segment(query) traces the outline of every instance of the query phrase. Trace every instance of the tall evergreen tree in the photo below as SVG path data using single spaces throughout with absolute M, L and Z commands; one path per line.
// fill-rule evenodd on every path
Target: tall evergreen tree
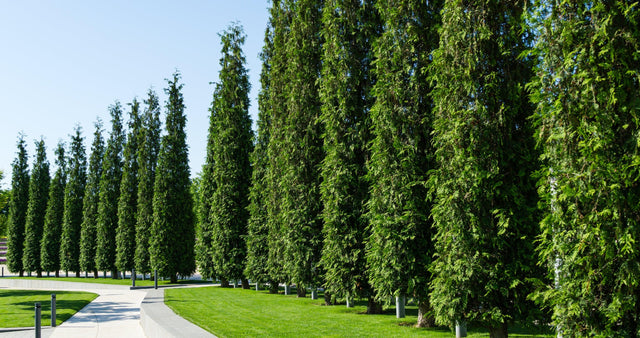
M 269 82 L 268 98 L 271 111 L 270 117 L 269 132 L 270 137 L 267 149 L 268 161 L 268 170 L 265 174 L 267 209 L 267 222 L 268 232 L 267 236 L 268 250 L 267 269 L 274 285 L 280 282 L 291 282 L 284 270 L 284 248 L 286 237 L 282 214 L 282 186 L 284 179 L 284 160 L 287 155 L 283 150 L 283 144 L 286 134 L 284 124 L 287 110 L 286 73 L 288 62 L 286 53 L 287 37 L 292 15 L 289 5 L 282 0 L 274 0 L 270 12 L 273 29 L 273 44 Z M 272 292 L 278 290 L 273 287 Z
M 86 183 L 87 183 L 87 168 L 86 153 L 84 145 L 84 138 L 81 134 L 81 129 L 78 125 L 75 135 L 72 136 L 70 153 L 68 159 L 68 180 L 64 194 L 64 208 L 61 239 L 59 251 L 61 268 L 66 271 L 74 271 L 77 278 L 81 269 L 80 262 L 81 250 L 81 227 L 83 220 L 83 213 Z
M 430 277 L 428 270 L 433 252 L 431 241 L 432 231 L 425 182 L 429 170 L 433 168 L 432 151 L 430 144 L 431 116 L 432 104 L 428 97 L 431 88 L 426 78 L 426 68 L 429 63 L 431 53 L 437 45 L 436 27 L 439 23 L 440 1 L 428 1 L 407 0 L 403 1 L 378 1 L 377 6 L 383 23 L 384 31 L 374 46 L 376 62 L 373 72 L 377 79 L 372 92 L 376 99 L 371 111 L 372 130 L 371 159 L 369 164 L 370 198 L 367 202 L 371 233 L 367 245 L 367 253 L 370 281 L 380 298 L 397 297 L 398 302 L 403 302 L 406 296 L 413 296 L 419 301 L 419 326 L 429 325 L 431 320 L 426 316 L 429 309 L 428 284 Z
M 98 219 L 98 211 L 100 184 L 100 180 L 103 168 L 102 164 L 105 150 L 104 147 L 104 141 L 102 135 L 102 123 L 99 119 L 95 124 L 95 129 L 89 162 L 89 166 L 83 203 L 83 207 L 82 220 L 80 232 L 80 256 L 79 260 L 80 268 L 86 272 L 91 270 L 94 274 L 94 278 L 97 278 L 97 270 L 95 261 L 96 245 L 96 226 Z
M 195 271 L 195 217 L 193 211 L 193 201 L 190 192 L 190 186 L 188 158 L 188 151 L 185 132 L 186 118 L 184 112 L 185 108 L 181 91 L 183 85 L 179 84 L 180 72 L 175 72 L 172 79 L 168 80 L 168 87 L 165 91 L 169 97 L 166 104 L 167 114 L 165 123 L 167 134 L 163 136 L 157 164 L 153 203 L 154 217 L 151 232 L 150 251 L 151 265 L 162 276 L 169 276 L 172 282 L 177 282 L 177 273 L 184 276 L 189 275 Z
M 139 165 L 137 156 L 142 127 L 139 111 L 139 102 L 135 98 L 131 104 L 128 139 L 124 148 L 124 163 L 118 203 L 118 221 L 116 233 L 116 267 L 122 271 L 130 271 L 134 268 L 135 262 L 136 238 L 136 225 L 138 197 L 138 177 Z
M 356 297 L 370 297 L 369 313 L 379 312 L 380 307 L 376 306 L 366 273 L 365 242 L 368 222 L 364 218 L 366 201 L 368 197 L 368 183 L 366 179 L 366 165 L 368 158 L 367 144 L 370 140 L 370 123 L 368 114 L 372 103 L 370 92 L 372 81 L 370 74 L 372 56 L 371 43 L 378 32 L 377 16 L 372 1 L 342 0 L 325 1 L 322 20 L 323 26 L 323 65 L 320 83 L 320 97 L 322 104 L 321 119 L 325 128 L 324 147 L 326 154 L 321 167 L 322 181 L 321 188 L 323 207 L 324 233 L 324 245 L 322 253 L 322 264 L 325 270 L 326 287 L 331 293 L 352 300 Z
M 226 284 L 231 280 L 243 279 L 243 286 L 248 286 L 243 275 L 246 247 L 245 240 L 248 216 L 248 196 L 251 174 L 249 155 L 253 149 L 251 125 L 251 119 L 248 111 L 250 86 L 246 66 L 246 61 L 242 49 L 246 37 L 241 26 L 232 25 L 220 35 L 222 46 L 221 70 L 219 76 L 220 81 L 216 86 L 213 96 L 210 119 L 209 136 L 206 166 L 212 169 L 204 171 L 203 181 L 214 186 L 202 189 L 208 192 L 213 190 L 211 195 L 202 195 L 202 199 L 209 199 L 203 204 L 211 207 L 203 211 L 202 232 L 207 234 L 211 239 L 209 250 L 216 275 Z
M 265 32 L 264 45 L 260 57 L 263 63 L 260 77 L 261 87 L 258 99 L 258 108 L 257 135 L 254 149 L 250 158 L 253 170 L 249 195 L 249 218 L 247 228 L 247 255 L 244 273 L 247 278 L 258 282 L 269 282 L 273 287 L 276 283 L 269 274 L 268 265 L 269 252 L 268 241 L 268 235 L 269 231 L 268 222 L 267 199 L 268 197 L 266 180 L 269 168 L 268 147 L 270 135 L 269 131 L 271 108 L 269 97 L 271 69 L 271 59 L 273 51 L 273 23 L 271 19 Z
M 113 278 L 117 278 L 117 272 L 115 264 L 116 254 L 116 245 L 115 236 L 118 220 L 118 200 L 120 192 L 120 186 L 122 175 L 123 160 L 122 156 L 125 140 L 125 136 L 122 124 L 122 109 L 120 103 L 116 102 L 110 109 L 110 113 L 112 118 L 112 129 L 107 145 L 102 164 L 102 174 L 100 180 L 98 211 L 96 234 L 96 253 L 95 257 L 97 269 L 103 271 L 111 271 Z
M 431 72 L 436 86 L 432 93 L 435 107 L 434 142 L 438 166 L 430 184 L 436 198 L 432 215 L 437 232 L 435 236 L 436 256 L 432 270 L 434 274 L 432 299 L 437 321 L 442 324 L 470 321 L 487 327 L 491 337 L 506 337 L 508 322 L 526 317 L 533 307 L 525 299 L 532 289 L 529 279 L 537 275 L 533 245 L 537 232 L 535 183 L 530 177 L 537 165 L 529 118 L 533 110 L 524 91 L 524 84 L 532 75 L 530 62 L 518 57 L 528 47 L 530 35 L 523 27 L 523 12 L 527 1 L 495 1 L 468 3 L 447 0 L 443 12 L 439 49 L 435 52 Z
M 138 201 L 137 210 L 135 264 L 136 270 L 142 273 L 146 273 L 151 272 L 149 252 L 150 238 L 150 231 L 153 221 L 153 202 L 155 175 L 160 144 L 161 123 L 160 120 L 160 107 L 157 95 L 153 90 L 149 90 L 147 98 L 145 101 L 146 107 L 142 119 L 142 127 L 138 142 Z
M 282 235 L 286 238 L 284 249 L 284 270 L 291 282 L 296 283 L 299 298 L 305 296 L 306 286 L 318 286 L 321 282 L 318 266 L 322 245 L 322 223 L 320 217 L 322 206 L 319 189 L 320 181 L 319 165 L 323 155 L 321 142 L 320 107 L 317 84 L 320 73 L 321 40 L 320 35 L 321 1 L 315 0 L 284 1 L 292 11 L 292 19 L 286 43 L 286 54 L 287 66 L 285 70 L 287 108 L 283 132 L 287 134 L 282 143 L 283 176 L 281 183 L 282 193 L 281 208 L 283 231 Z
M 31 272 L 35 271 L 38 277 L 41 277 L 40 250 L 40 245 L 44 224 L 44 220 L 46 212 L 49 193 L 50 178 L 49 163 L 46 157 L 46 148 L 43 138 L 39 141 L 36 141 L 36 154 L 29 185 L 29 199 L 25 227 L 25 233 L 24 250 L 22 259 L 22 263 L 25 271 Z
M 40 262 L 42 270 L 49 272 L 54 271 L 57 275 L 60 268 L 60 236 L 62 227 L 64 208 L 65 189 L 67 178 L 67 171 L 65 155 L 64 143 L 60 142 L 55 151 L 57 168 L 54 176 L 50 184 L 48 203 L 45 216 L 43 233 L 40 245 L 40 250 L 41 258 Z
M 22 278 L 24 270 L 22 262 L 24 243 L 24 235 L 29 196 L 29 178 L 28 157 L 24 139 L 24 135 L 20 134 L 17 144 L 17 156 L 13 162 L 12 167 L 12 190 L 9 208 L 7 231 L 8 238 L 7 245 L 7 266 L 9 271 L 18 273 Z
M 540 35 L 534 51 L 541 63 L 537 71 L 538 76 L 533 83 L 533 100 L 536 104 L 537 140 L 542 152 L 543 167 L 539 184 L 545 216 L 541 223 L 540 253 L 549 270 L 549 276 L 557 284 L 541 294 L 545 304 L 553 309 L 553 318 L 561 336 L 634 337 L 640 335 L 640 253 L 637 244 L 640 239 L 640 168 L 639 141 L 640 127 L 640 9 L 635 1 L 558 1 L 538 3 L 540 21 L 536 28 Z

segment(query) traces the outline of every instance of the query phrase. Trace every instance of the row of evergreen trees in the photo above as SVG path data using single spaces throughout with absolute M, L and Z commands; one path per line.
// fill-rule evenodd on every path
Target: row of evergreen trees
M 92 272 L 97 279 L 98 271 L 110 272 L 115 279 L 118 271 L 130 271 L 135 268 L 139 273 L 148 273 L 153 269 L 175 281 L 176 274 L 189 275 L 195 270 L 194 252 L 195 233 L 186 145 L 184 104 L 181 92 L 180 74 L 176 72 L 168 82 L 166 112 L 166 135 L 161 138 L 160 105 L 156 93 L 149 90 L 144 111 L 140 112 L 140 104 L 135 98 L 130 105 L 128 135 L 125 136 L 122 120 L 123 107 L 117 102 L 109 108 L 112 128 L 106 146 L 102 134 L 102 122 L 97 120 L 88 166 L 81 128 L 77 126 L 70 142 L 70 154 L 66 155 L 64 144 L 60 142 L 56 149 L 56 172 L 51 179 L 44 140 L 37 141 L 35 161 L 30 173 L 24 137 L 19 138 L 17 156 L 13 164 L 12 194 L 9 210 L 7 266 L 9 270 L 23 275 L 24 271 L 35 272 L 39 278 L 43 271 L 70 271 L 79 276 L 81 271 Z
M 377 312 L 381 299 L 413 297 L 419 304 L 419 325 L 471 322 L 489 328 L 492 337 L 506 337 L 509 323 L 542 318 L 536 301 L 551 312 L 553 322 L 564 335 L 636 336 L 640 314 L 640 268 L 636 243 L 640 234 L 638 203 L 640 86 L 640 32 L 638 3 L 624 1 L 563 1 L 553 2 L 507 1 L 273 0 L 265 36 L 257 134 L 253 143 L 247 102 L 249 87 L 242 48 L 245 38 L 240 28 L 232 25 L 223 35 L 220 79 L 213 94 L 206 163 L 195 187 L 198 222 L 196 248 L 191 247 L 192 229 L 173 226 L 194 221 L 184 146 L 184 115 L 168 116 L 183 106 L 176 77 L 170 84 L 166 136 L 159 157 L 153 196 L 151 228 L 139 227 L 145 221 L 138 206 L 136 237 L 149 231 L 150 265 L 169 274 L 193 272 L 194 253 L 202 275 L 219 278 L 225 284 L 235 279 L 269 282 L 275 292 L 277 284 L 296 284 L 299 297 L 309 288 L 324 286 L 328 295 L 349 300 L 368 298 L 370 312 Z M 102 204 L 132 199 L 126 188 L 106 197 L 107 192 L 134 178 L 98 183 L 97 235 L 113 234 L 117 239 L 103 242 L 118 248 L 112 256 L 125 255 L 118 238 L 131 238 L 131 232 L 117 231 L 120 219 L 132 219 L 129 209 Z M 103 271 L 124 259 L 94 259 Z M 120 162 L 110 159 L 106 150 L 102 176 Z M 138 194 L 149 186 L 138 176 Z M 153 260 L 162 252 L 176 260 Z M 113 138 L 124 137 L 114 124 Z M 124 173 L 135 166 L 126 160 Z
M 252 146 L 248 141 L 246 72 L 242 66 L 241 38 L 236 32 L 225 40 L 221 74 L 212 105 L 207 160 L 199 188 L 198 264 L 203 274 L 224 280 L 242 279 L 298 285 L 298 296 L 304 296 L 307 289 L 322 286 L 336 298 L 369 298 L 369 311 L 375 312 L 381 299 L 413 297 L 419 304 L 419 325 L 473 322 L 488 328 L 492 337 L 506 336 L 510 322 L 539 320 L 549 322 L 541 312 L 546 309 L 563 335 L 636 336 L 640 317 L 640 268 L 636 243 L 640 235 L 638 191 L 640 88 L 640 16 L 637 1 L 507 1 L 273 0 L 264 44 L 257 136 Z M 246 170 L 247 156 L 251 159 L 251 185 Z

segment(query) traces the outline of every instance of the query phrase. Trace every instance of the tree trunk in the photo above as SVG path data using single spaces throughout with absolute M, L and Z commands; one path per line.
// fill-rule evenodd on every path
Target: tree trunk
M 76 272 L 75 275 L 76 273 L 76 278 L 80 278 L 80 271 L 76 271 Z
M 272 294 L 277 294 L 279 291 L 279 283 L 278 283 L 274 281 L 270 281 L 269 284 L 269 293 Z
M 241 281 L 242 285 L 242 289 L 248 289 L 250 288 L 249 281 L 246 279 L 242 279 Z
M 429 301 L 425 299 L 426 300 L 418 300 L 418 320 L 416 326 L 419 327 L 435 327 L 435 319 L 431 310 L 432 310 L 430 306 Z
M 330 293 L 326 290 L 325 289 L 324 295 L 325 305 L 327 306 L 331 306 L 331 298 L 332 298 Z
M 496 327 L 492 327 L 488 328 L 490 334 L 490 338 L 507 338 L 508 336 L 507 325 L 504 321 L 500 326 Z
M 19 277 L 24 277 L 24 272 L 25 271 L 21 270 L 19 272 Z
M 228 280 L 225 278 L 221 278 L 221 287 L 226 288 L 230 287 L 230 285 L 229 280 Z
M 172 274 L 170 278 L 170 283 L 174 284 L 177 283 L 177 276 L 176 274 Z
M 98 273 L 97 269 L 96 271 L 95 269 L 93 272 L 94 279 L 95 279 L 99 278 Z
M 297 297 L 300 298 L 305 298 L 306 296 L 306 287 L 305 287 L 301 285 L 297 285 L 296 289 L 297 293 Z
M 118 276 L 118 271 L 116 270 L 112 270 L 111 273 L 111 278 L 114 279 L 119 279 Z
M 47 277 L 50 277 L 50 271 L 47 271 Z
M 367 314 L 381 314 L 382 312 L 382 304 L 376 301 L 374 297 L 369 297 L 367 305 Z
M 39 269 L 36 273 L 37 277 L 40 278 L 42 277 L 42 271 L 40 270 Z

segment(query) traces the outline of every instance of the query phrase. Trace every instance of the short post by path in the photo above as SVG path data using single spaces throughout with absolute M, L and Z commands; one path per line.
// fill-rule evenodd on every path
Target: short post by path
M 56 327 L 56 294 L 51 294 L 51 325 L 52 327 Z
M 41 303 L 36 301 L 35 306 L 35 337 L 37 338 L 41 338 Z

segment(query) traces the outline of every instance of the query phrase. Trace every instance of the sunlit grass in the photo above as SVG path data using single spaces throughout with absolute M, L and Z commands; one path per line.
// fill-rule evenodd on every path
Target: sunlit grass
M 0 289 L 0 327 L 4 328 L 19 327 L 31 327 L 35 326 L 35 302 L 41 302 L 41 323 L 43 326 L 50 325 L 51 321 L 51 294 L 56 294 L 56 323 L 59 325 L 96 298 L 97 294 L 85 292 L 65 291 L 18 290 L 12 290 Z
M 48 277 L 44 276 L 42 277 L 7 277 L 13 279 L 40 280 L 51 281 L 74 282 L 119 285 L 127 285 L 131 287 L 132 283 L 129 278 L 125 279 L 100 278 L 87 277 L 89 278 L 81 277 Z M 146 280 L 136 279 L 136 287 L 154 286 L 154 281 L 147 279 Z M 179 280 L 177 284 L 196 283 L 207 283 L 206 281 L 192 280 Z M 158 280 L 158 285 L 174 285 L 168 280 Z
M 358 302 L 354 308 L 347 308 L 343 305 L 325 306 L 323 300 L 312 300 L 308 298 L 298 298 L 294 295 L 289 296 L 269 294 L 265 291 L 259 291 L 214 287 L 165 289 L 165 303 L 178 314 L 219 337 L 257 336 L 264 337 L 405 337 L 450 337 L 454 335 L 448 327 L 426 329 L 413 327 L 417 320 L 417 308 L 410 303 L 407 307 L 407 317 L 403 319 L 395 319 L 395 308 L 390 308 L 381 315 L 365 315 L 366 303 Z M 509 335 L 513 337 L 551 337 L 554 335 L 543 335 L 533 330 L 513 329 Z M 469 328 L 469 337 L 488 337 L 486 330 Z

